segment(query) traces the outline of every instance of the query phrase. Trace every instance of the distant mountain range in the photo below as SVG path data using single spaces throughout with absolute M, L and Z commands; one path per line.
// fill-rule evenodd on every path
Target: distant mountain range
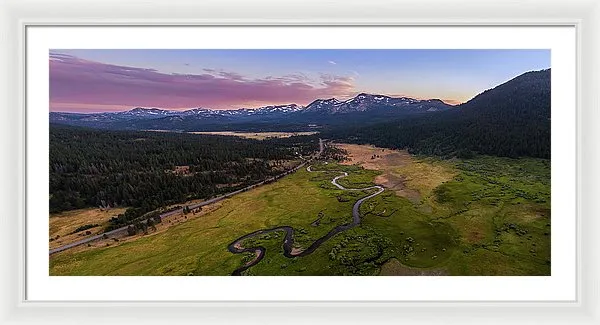
M 260 115 L 295 112 L 304 108 L 295 104 L 288 105 L 268 106 L 255 109 L 247 109 L 247 108 L 232 110 L 217 110 L 205 108 L 196 108 L 182 111 L 172 110 L 168 110 L 157 108 L 147 108 L 137 107 L 127 111 L 119 112 L 91 113 L 74 113 L 52 112 L 49 115 L 57 121 L 63 120 L 66 121 L 70 120 L 91 121 L 106 121 L 138 119 L 154 119 L 177 116 L 184 117 L 209 118 L 223 117 Z
M 195 108 L 182 111 L 168 110 L 157 108 L 143 108 L 139 107 L 122 112 L 91 113 L 93 114 L 50 112 L 50 122 L 54 123 L 110 129 L 152 129 L 186 131 L 193 131 L 227 129 L 275 129 L 279 127 L 297 129 L 327 125 L 338 125 L 345 122 L 360 121 L 364 123 L 382 121 L 395 117 L 448 110 L 453 107 L 438 99 L 422 100 L 404 97 L 398 98 L 380 95 L 361 93 L 353 98 L 343 101 L 333 98 L 329 99 L 317 99 L 305 107 L 294 104 L 268 106 L 257 108 L 246 108 L 231 110 L 218 110 L 206 108 Z
M 429 112 L 443 110 L 452 107 L 438 99 L 420 100 L 404 97 L 397 98 L 381 95 L 377 95 L 362 93 L 355 97 L 345 101 L 340 101 L 334 98 L 328 99 L 318 99 L 308 105 L 303 111 L 304 113 L 317 112 L 323 112 L 329 114 L 336 114 L 364 112 L 380 109 L 399 109 L 399 112 Z

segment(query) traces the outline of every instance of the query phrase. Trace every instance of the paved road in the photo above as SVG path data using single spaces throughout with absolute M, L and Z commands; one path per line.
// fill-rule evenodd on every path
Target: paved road
M 334 227 L 324 236 L 318 239 L 306 249 L 302 251 L 294 251 L 293 247 L 294 241 L 294 229 L 290 226 L 281 226 L 273 228 L 256 231 L 245 235 L 235 240 L 228 246 L 228 250 L 232 253 L 237 254 L 247 252 L 254 252 L 256 257 L 241 267 L 233 271 L 232 275 L 240 275 L 244 271 L 261 261 L 267 249 L 262 246 L 245 248 L 241 244 L 245 239 L 270 232 L 284 231 L 285 235 L 283 243 L 284 255 L 289 258 L 305 256 L 310 254 L 326 241 L 335 235 L 341 232 L 360 224 L 360 207 L 364 201 L 373 197 L 383 192 L 384 188 L 378 185 L 362 188 L 347 188 L 336 182 L 340 179 L 348 176 L 348 173 L 342 171 L 342 175 L 337 176 L 332 179 L 331 183 L 339 189 L 349 191 L 360 191 L 374 189 L 378 190 L 374 193 L 366 196 L 356 201 L 353 206 L 352 213 L 353 218 L 352 222 Z M 311 169 L 312 166 L 308 166 L 306 170 L 309 172 L 318 172 Z
M 304 161 L 296 167 L 288 171 L 260 182 L 230 193 L 192 205 L 188 205 L 189 209 L 194 209 L 214 203 L 231 197 L 235 195 L 252 189 L 271 182 L 290 174 L 304 167 L 312 158 Z M 97 235 L 89 237 L 49 250 L 49 255 L 57 253 L 74 247 L 89 243 L 93 241 L 101 239 L 105 236 L 111 237 L 109 236 L 119 235 L 127 232 L 128 225 L 123 227 Z M 161 219 L 170 216 L 184 212 L 182 208 L 171 211 L 159 215 Z M 317 157 L 322 155 L 324 148 L 324 140 L 319 139 L 319 150 Z

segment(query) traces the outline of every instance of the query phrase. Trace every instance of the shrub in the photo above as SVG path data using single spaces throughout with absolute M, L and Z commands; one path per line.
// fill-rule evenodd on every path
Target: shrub
M 137 234 L 137 230 L 135 226 L 131 225 L 129 225 L 127 229 L 127 232 L 129 236 L 132 236 Z
M 72 232 L 73 234 L 76 233 L 99 226 L 98 224 L 88 224 L 81 226 L 77 228 Z

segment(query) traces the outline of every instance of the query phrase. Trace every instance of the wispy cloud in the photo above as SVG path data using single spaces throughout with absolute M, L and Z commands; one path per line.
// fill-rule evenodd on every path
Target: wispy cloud
M 330 60 L 329 62 L 328 60 L 328 63 L 333 65 L 337 65 L 338 64 L 334 61 Z
M 99 108 L 145 106 L 168 108 L 172 109 L 198 107 L 207 107 L 221 109 L 251 105 L 255 106 L 268 104 L 291 103 L 306 104 L 316 98 L 347 97 L 356 92 L 352 77 L 325 75 L 313 80 L 302 74 L 262 78 L 250 78 L 234 72 L 209 69 L 205 69 L 199 74 L 168 74 L 149 69 L 107 64 L 81 59 L 71 55 L 50 53 L 50 96 L 51 110 L 70 110 Z

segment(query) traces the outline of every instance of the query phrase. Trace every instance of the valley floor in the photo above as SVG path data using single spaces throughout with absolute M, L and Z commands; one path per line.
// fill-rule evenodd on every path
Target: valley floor
M 250 132 L 228 131 L 214 131 L 210 132 L 190 132 L 188 133 L 197 134 L 217 135 L 230 136 L 234 136 L 251 139 L 262 140 L 270 138 L 286 138 L 294 136 L 311 135 L 318 133 L 316 132 Z
M 509 159 L 483 156 L 468 160 L 442 160 L 412 156 L 405 152 L 359 145 L 337 144 L 346 151 L 350 160 L 342 162 L 314 163 L 312 169 L 325 172 L 312 173 L 304 169 L 274 182 L 225 200 L 213 209 L 158 233 L 106 247 L 99 247 L 82 251 L 66 251 L 50 256 L 50 275 L 227 275 L 257 257 L 254 251 L 236 255 L 228 251 L 228 246 L 238 238 L 255 231 L 285 226 L 293 227 L 295 250 L 302 251 L 335 227 L 352 222 L 352 207 L 357 200 L 372 193 L 368 191 L 344 191 L 333 185 L 330 180 L 342 171 L 350 175 L 337 181 L 346 188 L 362 188 L 379 184 L 387 188 L 383 193 L 365 201 L 360 207 L 361 223 L 330 238 L 309 255 L 290 258 L 283 255 L 284 231 L 276 231 L 244 239 L 242 247 L 263 247 L 267 250 L 263 259 L 242 273 L 249 275 L 550 275 L 550 161 L 538 159 Z

